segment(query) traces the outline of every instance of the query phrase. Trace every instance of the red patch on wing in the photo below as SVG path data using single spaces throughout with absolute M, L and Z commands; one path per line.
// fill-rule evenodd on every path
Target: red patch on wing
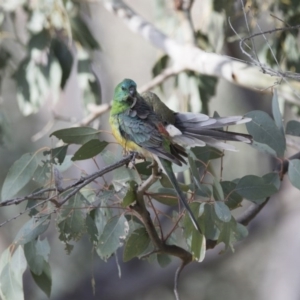
M 162 123 L 159 123 L 157 126 L 158 129 L 160 133 L 166 136 L 170 136 L 169 135 L 168 131 L 167 131 Z

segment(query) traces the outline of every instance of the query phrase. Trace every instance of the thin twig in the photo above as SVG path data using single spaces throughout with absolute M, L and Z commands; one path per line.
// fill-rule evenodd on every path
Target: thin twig
M 146 91 L 150 90 L 157 86 L 161 84 L 168 78 L 172 76 L 174 76 L 185 70 L 183 67 L 177 67 L 175 68 L 174 66 L 164 70 L 158 75 L 151 80 L 140 88 L 139 87 L 139 92 L 142 93 Z

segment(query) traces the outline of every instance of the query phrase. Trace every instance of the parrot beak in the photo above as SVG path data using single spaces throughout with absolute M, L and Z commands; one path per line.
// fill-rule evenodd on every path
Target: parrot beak
M 134 97 L 136 93 L 136 89 L 134 87 L 130 87 L 129 90 L 129 94 L 133 97 Z

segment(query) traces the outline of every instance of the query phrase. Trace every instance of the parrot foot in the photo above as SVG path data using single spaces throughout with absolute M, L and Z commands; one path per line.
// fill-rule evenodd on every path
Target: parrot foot
M 139 153 L 137 152 L 131 152 L 132 156 L 131 162 L 134 167 L 135 165 L 137 157 L 138 159 L 139 157 Z
M 153 162 L 146 166 L 148 167 L 145 168 L 149 169 L 152 168 L 156 166 L 156 162 L 153 161 Z

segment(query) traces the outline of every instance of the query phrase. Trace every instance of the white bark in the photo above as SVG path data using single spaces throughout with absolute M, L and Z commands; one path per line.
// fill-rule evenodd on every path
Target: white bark
M 213 53 L 206 52 L 192 45 L 181 44 L 164 34 L 136 13 L 122 1 L 103 2 L 107 10 L 115 14 L 124 21 L 131 30 L 139 34 L 158 48 L 162 50 L 171 57 L 174 63 L 173 69 L 174 73 L 183 69 L 191 70 L 203 74 L 226 79 L 228 81 L 241 86 L 252 89 L 264 92 L 271 92 L 272 88 L 276 85 L 279 95 L 288 101 L 300 105 L 300 93 L 296 92 L 300 89 L 300 83 L 296 81 L 285 81 L 279 85 L 278 83 L 282 78 L 278 72 L 278 78 L 265 74 L 256 66 L 252 66 L 246 63 L 240 62 L 226 56 Z

